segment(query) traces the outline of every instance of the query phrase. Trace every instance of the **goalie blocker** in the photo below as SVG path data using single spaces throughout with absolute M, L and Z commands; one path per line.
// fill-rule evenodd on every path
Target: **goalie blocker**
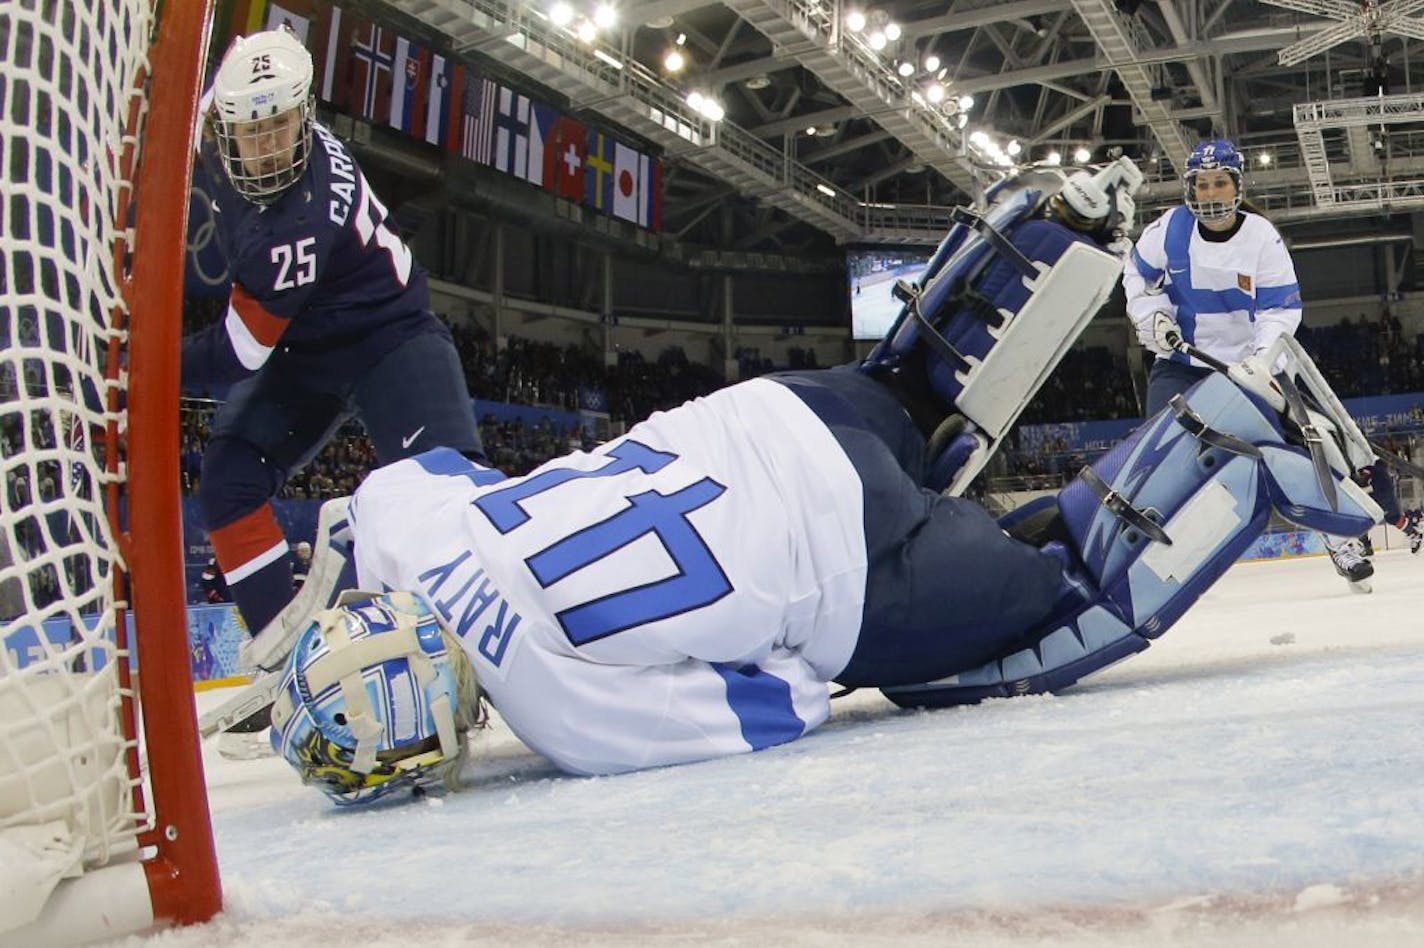
M 1286 376 L 1308 391 L 1322 411 L 1313 413 L 1307 436 L 1325 435 L 1329 472 L 1322 476 L 1300 429 L 1258 395 L 1246 393 L 1226 375 L 1211 375 L 1135 431 L 1054 498 L 1045 498 L 1010 514 L 1000 524 L 1013 536 L 1058 550 L 1065 563 L 1062 593 L 1054 616 L 1027 637 L 1022 646 L 974 670 L 931 682 L 881 689 L 892 702 L 905 707 L 940 707 L 1067 688 L 1084 676 L 1142 650 L 1171 627 L 1265 529 L 1272 510 L 1301 527 L 1338 535 L 1356 536 L 1382 520 L 1381 508 L 1349 477 L 1365 439 L 1294 339 L 1283 338 L 1268 353 L 1269 364 L 1287 363 Z

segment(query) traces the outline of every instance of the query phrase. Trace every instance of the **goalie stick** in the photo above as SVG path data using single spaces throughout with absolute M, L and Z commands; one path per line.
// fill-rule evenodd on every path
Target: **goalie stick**
M 1376 440 L 1361 433 L 1361 439 L 1380 461 L 1398 472 L 1424 480 L 1424 466 L 1418 465 L 1398 455 Z M 1171 347 L 1196 359 L 1216 371 L 1229 375 L 1230 365 L 1203 351 L 1172 333 L 1167 341 L 1176 340 Z M 1312 393 L 1297 390 L 1309 406 L 1327 415 L 1333 414 L 1326 407 L 1321 405 L 1312 397 Z M 1297 342 L 1291 339 L 1291 348 L 1300 354 L 1304 355 Z M 1338 408 L 1343 414 L 1343 405 Z
M 320 509 L 313 559 L 307 580 L 294 598 L 255 636 L 241 647 L 242 665 L 255 671 L 256 678 L 228 700 L 199 717 L 199 736 L 206 738 L 253 719 L 245 730 L 265 730 L 266 722 L 256 717 L 273 704 L 282 678 L 282 668 L 298 636 L 316 614 L 334 603 L 343 585 L 355 587 L 355 582 L 349 571 L 352 564 L 352 543 L 350 533 L 349 498 L 339 498 L 324 503 Z
M 199 717 L 199 733 L 201 738 L 207 738 L 230 729 L 267 710 L 275 701 L 283 679 L 282 670 L 262 672 L 256 679 L 227 701 Z

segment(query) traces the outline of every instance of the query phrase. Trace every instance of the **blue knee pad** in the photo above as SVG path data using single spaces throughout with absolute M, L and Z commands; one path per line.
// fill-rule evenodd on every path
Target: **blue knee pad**
M 1301 526 L 1347 536 L 1358 535 L 1379 519 L 1379 508 L 1340 470 L 1336 508 L 1332 508 L 1319 484 L 1308 451 L 1285 440 L 1277 415 L 1222 376 L 1211 376 L 1147 422 L 1056 496 L 1022 508 L 1000 523 L 1013 535 L 1022 524 L 1056 511 L 1053 548 L 1064 558 L 1064 592 L 1050 617 L 1025 635 L 1026 644 L 994 661 L 933 682 L 881 690 L 901 706 L 937 707 L 975 702 L 987 698 L 1055 691 L 1143 649 L 1172 626 L 1266 528 L 1272 509 Z

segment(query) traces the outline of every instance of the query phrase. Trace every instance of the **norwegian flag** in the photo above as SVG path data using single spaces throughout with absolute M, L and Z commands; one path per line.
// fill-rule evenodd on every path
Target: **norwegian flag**
M 374 123 L 386 123 L 389 119 L 395 60 L 396 34 L 372 23 L 367 23 L 354 32 L 352 46 L 351 91 L 349 106 L 360 117 Z

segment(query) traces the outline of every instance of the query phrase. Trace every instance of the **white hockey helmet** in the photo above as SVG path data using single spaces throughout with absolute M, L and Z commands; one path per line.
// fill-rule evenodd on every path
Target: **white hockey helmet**
M 1054 209 L 1062 222 L 1078 231 L 1091 232 L 1128 231 L 1132 226 L 1135 214 L 1135 194 L 1143 182 L 1142 172 L 1129 157 L 1121 156 L 1095 171 L 1079 170 L 1068 175 L 1055 199 Z
M 270 204 L 301 177 L 311 152 L 313 103 L 312 98 L 313 65 L 310 54 L 288 26 L 237 38 L 225 54 L 213 82 L 211 119 L 226 175 L 239 194 L 255 203 Z
M 439 785 L 455 788 L 467 752 L 466 733 L 484 723 L 484 701 L 470 661 L 460 644 L 415 595 L 402 592 L 379 594 L 351 590 L 342 594 L 335 607 L 320 612 L 296 638 L 272 712 L 271 745 L 306 782 L 315 785 L 338 804 L 366 803 L 397 790 Z
M 1086 230 L 1097 226 L 1107 219 L 1113 208 L 1113 204 L 1105 189 L 1097 182 L 1092 174 L 1086 171 L 1076 171 L 1067 177 L 1059 194 L 1066 206 L 1067 215 L 1075 229 Z

